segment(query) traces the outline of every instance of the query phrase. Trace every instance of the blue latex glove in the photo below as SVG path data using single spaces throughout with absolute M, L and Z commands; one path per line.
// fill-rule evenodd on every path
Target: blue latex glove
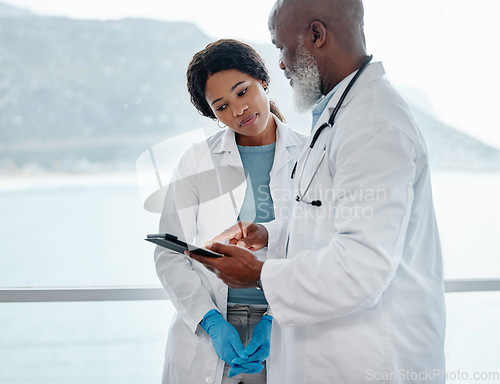
M 272 325 L 272 316 L 268 315 L 264 315 L 254 328 L 251 341 L 244 350 L 244 358 L 238 357 L 231 361 L 232 368 L 229 370 L 230 378 L 242 372 L 249 373 L 255 373 L 260 372 L 263 368 L 262 362 L 269 356 Z M 249 371 L 241 370 L 248 367 Z M 254 364 L 258 362 L 258 366 Z
M 242 356 L 245 357 L 243 345 L 242 344 L 238 333 L 234 327 L 225 320 L 217 310 L 213 309 L 206 313 L 200 324 L 201 326 L 211 338 L 214 347 L 219 358 L 230 364 L 231 361 Z

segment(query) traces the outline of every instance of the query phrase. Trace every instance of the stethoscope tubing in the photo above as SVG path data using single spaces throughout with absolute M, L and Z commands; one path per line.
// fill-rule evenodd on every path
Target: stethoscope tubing
M 341 96 L 330 116 L 328 122 L 323 123 L 316 131 L 310 144 L 301 170 L 298 182 L 298 194 L 295 199 L 298 202 L 302 202 L 320 207 L 322 203 L 321 200 L 316 200 L 308 202 L 303 199 L 310 187 L 316 175 L 325 156 L 326 150 L 326 145 L 323 149 L 323 153 L 313 174 L 303 193 L 300 192 L 300 187 L 306 164 L 309 158 L 310 153 L 314 147 L 320 135 L 325 128 L 329 127 L 333 127 L 335 118 L 343 103 L 348 93 L 356 81 L 367 67 L 374 56 L 370 54 L 365 60 L 360 68 L 350 81 Z M 292 171 L 291 177 L 293 180 L 298 163 L 296 162 Z

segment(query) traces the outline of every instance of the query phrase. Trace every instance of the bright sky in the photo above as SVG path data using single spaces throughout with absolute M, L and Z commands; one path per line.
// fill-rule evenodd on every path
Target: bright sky
M 195 23 L 208 35 L 214 38 L 232 36 L 240 39 L 245 38 L 250 39 L 255 42 L 270 42 L 269 34 L 267 28 L 267 17 L 275 0 L 253 0 L 249 1 L 227 0 L 123 0 L 0 0 L 13 5 L 21 6 L 41 14 L 68 16 L 74 18 L 107 19 L 117 19 L 125 17 L 140 17 L 163 20 L 172 20 L 191 21 Z
M 500 61 L 500 52 L 497 48 L 500 28 L 497 18 L 500 13 L 500 1 L 496 0 L 410 0 L 365 0 L 365 25 L 369 52 L 374 54 L 375 59 L 383 61 L 389 77 L 397 85 L 421 89 L 426 93 L 438 117 L 450 124 L 485 142 L 500 148 L 500 125 L 497 112 L 499 105 L 500 74 L 495 65 Z M 61 15 L 76 18 L 107 19 L 117 19 L 125 17 L 140 17 L 164 20 L 181 20 L 194 22 L 211 38 L 229 37 L 242 39 L 251 42 L 270 43 L 267 27 L 267 17 L 275 0 L 254 0 L 248 1 L 226 0 L 9 0 L 0 1 L 28 9 L 40 14 Z

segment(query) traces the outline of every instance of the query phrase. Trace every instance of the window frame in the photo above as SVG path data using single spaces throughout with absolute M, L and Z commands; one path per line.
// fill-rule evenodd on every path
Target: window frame
M 154 300 L 170 300 L 163 288 L 155 286 L 135 286 L 125 287 L 121 287 L 38 287 L 0 288 L 0 303 L 39 302 L 62 302 L 85 301 L 131 301 Z M 444 282 L 444 288 L 446 293 L 464 292 L 477 292 L 500 291 L 500 279 L 482 278 L 474 279 L 446 279 Z

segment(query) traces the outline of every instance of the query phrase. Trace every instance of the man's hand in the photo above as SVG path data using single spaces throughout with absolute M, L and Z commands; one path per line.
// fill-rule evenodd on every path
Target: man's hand
M 256 287 L 262 269 L 263 263 L 255 258 L 252 252 L 235 245 L 227 245 L 215 243 L 206 247 L 216 252 L 223 254 L 223 258 L 214 258 L 201 256 L 193 252 L 186 251 L 187 255 L 203 264 L 211 271 L 215 270 L 215 274 L 227 284 L 231 288 L 241 288 Z
M 252 251 L 256 251 L 266 246 L 268 242 L 268 233 L 266 229 L 263 225 L 250 222 L 239 222 L 215 237 L 205 242 L 205 246 L 209 248 L 211 244 L 222 242 L 228 239 L 230 244 L 234 244 Z

